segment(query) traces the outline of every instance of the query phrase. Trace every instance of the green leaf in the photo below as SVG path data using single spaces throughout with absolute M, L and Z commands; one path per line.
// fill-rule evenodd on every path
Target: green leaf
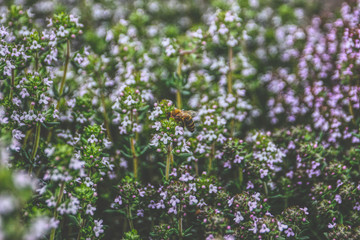
M 68 215 L 69 218 L 71 223 L 72 223 L 77 226 L 79 226 L 80 225 L 78 219 L 73 215 Z
M 125 152 L 122 150 L 120 150 L 121 153 L 128 158 L 132 158 L 133 157 L 132 154 L 129 154 Z

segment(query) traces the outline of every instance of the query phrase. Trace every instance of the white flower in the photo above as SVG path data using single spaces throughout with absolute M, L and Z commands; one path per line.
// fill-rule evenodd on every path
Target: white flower
M 189 203 L 190 205 L 194 205 L 198 203 L 198 201 L 196 197 L 192 195 L 190 195 L 189 198 Z
M 165 51 L 167 56 L 169 57 L 170 56 L 175 53 L 176 53 L 176 51 L 172 45 L 168 45 L 170 46 L 166 47 Z
M 204 124 L 210 126 L 213 122 L 214 124 L 214 120 L 209 116 L 205 116 L 205 119 Z
M 257 207 L 257 202 L 255 201 L 250 201 L 248 202 L 249 210 L 252 211 Z
M 263 170 L 265 169 L 260 169 L 260 178 L 263 178 L 268 175 L 268 170 L 267 169 Z
M 30 47 L 30 49 L 35 50 L 39 49 L 40 47 L 41 49 L 41 45 L 39 44 L 38 43 L 35 39 Z
M 288 225 L 284 224 L 280 223 L 282 222 L 277 222 L 278 226 L 280 232 L 284 231 L 283 230 L 288 228 Z
M 48 207 L 55 207 L 56 205 L 55 197 L 53 196 L 50 197 L 50 198 L 46 200 L 46 203 Z
M 98 139 L 94 136 L 96 135 L 91 135 L 89 139 L 88 140 L 89 144 L 90 143 L 98 142 Z
M 133 97 L 130 95 L 129 95 L 124 102 L 126 104 L 129 106 L 135 103 L 137 102 L 131 98 Z
M 96 211 L 96 207 L 94 207 L 90 204 L 87 205 L 86 214 L 90 214 L 92 217 L 94 214 L 95 209 Z
M 20 140 L 25 137 L 25 133 L 24 135 L 20 130 L 14 129 L 12 132 L 13 138 L 18 139 L 16 140 Z
M 36 180 L 31 178 L 28 174 L 22 171 L 18 171 L 20 172 L 15 172 L 13 175 L 13 180 L 15 187 L 20 188 L 24 188 L 29 187 L 35 189 L 36 187 Z
M 157 121 L 157 123 L 156 121 L 152 127 L 153 129 L 154 127 L 156 131 L 159 131 L 162 125 L 161 122 Z
M 157 147 L 159 143 L 159 135 L 155 134 L 152 139 L 150 143 L 151 146 L 153 146 Z
M 165 132 L 163 136 L 160 140 L 161 141 L 165 144 L 167 144 L 169 143 L 167 142 L 172 140 L 170 136 L 168 136 Z
M 244 218 L 243 216 L 242 216 L 240 211 L 237 211 L 235 214 L 235 218 L 233 220 L 238 224 L 245 219 Z
M 217 187 L 215 185 L 211 184 L 209 186 L 209 192 L 210 194 L 214 192 L 215 193 L 217 193 Z
M 226 22 L 232 22 L 239 21 L 240 19 L 235 13 L 234 15 L 231 11 L 227 11 L 229 12 L 226 12 L 224 20 Z
M 3 195 L 0 195 L 0 214 L 7 214 L 13 211 L 15 208 L 17 204 L 17 201 L 13 196 L 5 194 L 1 194 Z
M 67 30 L 62 26 L 61 25 L 56 35 L 62 37 L 64 37 L 69 34 L 69 31 Z
M 189 147 L 190 148 L 187 143 L 185 139 L 183 139 L 182 143 L 181 152 L 185 152 L 190 153 Z
M 142 128 L 142 125 L 140 124 L 134 123 L 133 126 L 133 132 L 137 132 L 137 133 L 141 132 Z
M 223 24 L 221 24 L 219 29 L 218 32 L 222 35 L 226 34 L 229 30 L 227 29 L 229 28 L 225 28 L 227 27 Z
M 128 116 L 125 116 L 122 122 L 122 126 L 125 127 L 131 124 L 131 122 Z
M 169 46 L 170 44 L 170 39 L 168 38 L 164 38 L 161 43 L 162 46 L 165 47 Z
M 231 35 L 228 41 L 227 40 L 227 45 L 231 47 L 233 47 L 237 45 L 238 43 L 238 41 L 232 36 Z
M 42 103 L 46 104 L 50 103 L 48 102 L 50 99 L 50 97 L 47 97 L 45 94 L 41 94 L 40 97 L 39 103 L 42 104 Z
M 52 220 L 47 217 L 38 217 L 34 220 L 33 220 L 28 231 L 25 235 L 24 239 L 27 240 L 32 240 L 39 239 L 45 235 L 50 229 L 57 226 L 57 221 Z
M 30 95 L 27 90 L 28 89 L 23 88 L 21 92 L 20 93 L 21 97 L 24 98 L 30 96 Z
M 176 126 L 175 129 L 175 135 L 183 135 L 184 133 L 184 128 L 179 126 Z
M 94 223 L 95 225 L 93 229 L 94 232 L 96 237 L 99 237 L 102 232 L 103 234 L 104 230 L 102 229 L 103 227 L 102 223 L 103 221 L 103 220 L 94 220 Z

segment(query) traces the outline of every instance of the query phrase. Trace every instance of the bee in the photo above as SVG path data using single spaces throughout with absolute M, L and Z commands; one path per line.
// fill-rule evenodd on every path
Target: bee
M 195 128 L 195 123 L 194 125 L 193 117 L 197 114 L 193 111 L 186 111 L 178 109 L 174 109 L 174 110 L 168 113 L 168 118 L 172 118 L 176 121 L 180 123 L 182 127 L 186 126 L 186 127 L 190 132 L 194 132 Z

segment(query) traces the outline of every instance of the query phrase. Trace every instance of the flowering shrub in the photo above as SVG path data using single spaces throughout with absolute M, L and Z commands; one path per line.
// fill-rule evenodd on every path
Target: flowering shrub
M 284 0 L 204 1 L 59 1 L 56 6 L 47 1 L 24 1 L 10 1 L 0 8 L 0 239 L 319 239 L 360 239 L 360 171 L 359 97 L 360 1 L 345 1 L 330 11 L 322 9 L 321 1 Z

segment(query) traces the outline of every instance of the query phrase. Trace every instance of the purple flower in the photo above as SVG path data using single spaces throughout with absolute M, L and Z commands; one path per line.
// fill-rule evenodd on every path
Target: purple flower
M 277 222 L 279 230 L 281 233 L 283 230 L 288 228 L 288 225 L 284 224 L 279 221 Z
M 189 203 L 190 205 L 194 205 L 198 203 L 198 201 L 196 197 L 192 195 L 190 195 L 189 198 Z
M 287 228 L 289 229 L 285 230 L 285 233 L 287 237 L 295 236 L 295 235 L 292 229 L 291 228 Z
M 257 202 L 255 201 L 250 201 L 248 202 L 249 210 L 252 211 L 256 208 L 257 208 Z
M 337 194 L 334 199 L 338 204 L 341 204 L 342 202 L 341 196 L 338 194 Z
M 241 163 L 244 158 L 244 157 L 237 155 L 236 154 L 234 161 L 234 163 Z
M 265 225 L 267 224 L 262 224 L 262 226 L 259 232 L 261 233 L 265 233 L 270 232 L 270 229 Z
M 139 209 L 138 211 L 137 209 L 137 216 L 142 217 L 144 217 L 144 210 L 143 209 Z
M 172 196 L 169 202 L 174 208 L 176 205 L 176 204 L 180 203 L 180 200 L 175 197 L 177 196 Z
M 194 177 L 192 177 L 187 171 L 184 175 L 183 173 L 182 176 L 178 179 L 181 181 L 185 182 L 190 181 L 194 179 Z

